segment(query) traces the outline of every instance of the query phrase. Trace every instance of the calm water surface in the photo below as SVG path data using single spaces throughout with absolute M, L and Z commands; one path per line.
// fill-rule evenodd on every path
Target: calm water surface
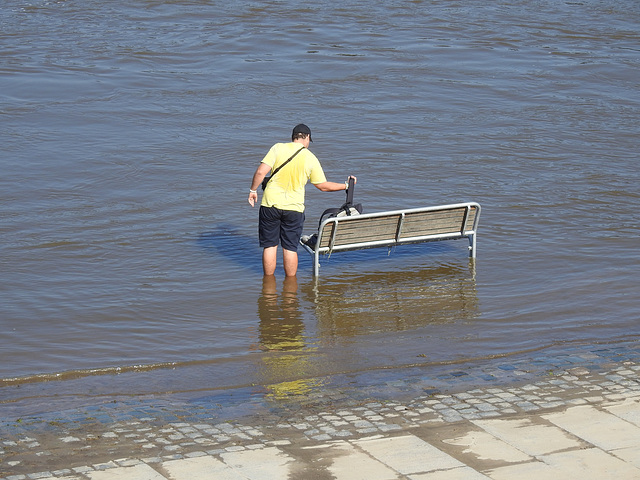
M 0 15 L 0 271 L 0 404 L 33 412 L 75 399 L 125 394 L 201 392 L 263 384 L 272 393 L 309 393 L 331 375 L 423 364 L 426 376 L 431 366 L 454 361 L 466 366 L 497 355 L 543 351 L 552 345 L 633 342 L 640 337 L 638 282 L 640 90 L 640 4 L 635 1 L 500 1 L 489 4 L 444 1 L 320 2 L 301 8 L 292 2 L 141 1 L 128 2 L 5 0 Z M 257 211 L 245 203 L 251 175 L 270 145 L 287 139 L 294 124 L 309 123 L 315 140 L 312 146 L 332 181 L 358 175 L 356 198 L 368 212 L 469 201 L 482 204 L 476 263 L 469 265 L 465 241 L 337 255 L 324 262 L 317 283 L 303 251 L 298 279 L 288 283 L 279 269 L 274 283 L 263 282 L 256 237 Z M 345 196 L 307 190 L 307 233 L 325 208 L 341 204 Z

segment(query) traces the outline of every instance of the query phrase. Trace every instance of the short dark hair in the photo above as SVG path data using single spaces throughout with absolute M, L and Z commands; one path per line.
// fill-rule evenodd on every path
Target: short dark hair
M 292 140 L 301 139 L 303 139 L 309 136 L 309 134 L 301 133 L 297 133 L 292 135 Z

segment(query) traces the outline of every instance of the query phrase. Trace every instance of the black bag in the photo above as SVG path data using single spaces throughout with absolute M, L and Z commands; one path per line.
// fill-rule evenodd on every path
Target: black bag
M 267 184 L 271 178 L 277 174 L 280 170 L 295 157 L 301 150 L 305 148 L 304 146 L 297 151 L 289 158 L 274 171 L 273 172 L 270 176 L 266 176 L 263 180 L 261 184 L 262 190 L 266 189 Z
M 331 208 L 327 209 L 321 214 L 318 226 L 319 229 L 323 221 L 328 218 L 358 215 L 363 212 L 363 208 L 361 204 L 353 204 L 353 198 L 355 186 L 355 182 L 353 178 L 349 178 L 347 191 L 346 192 L 346 202 L 341 206 L 337 208 Z M 314 234 L 311 236 L 303 236 L 302 239 L 305 244 L 314 249 L 317 239 L 318 234 Z
M 354 204 L 353 199 L 355 183 L 353 178 L 349 178 L 348 187 L 346 193 L 346 201 L 340 208 L 330 208 L 325 210 L 322 214 L 319 221 L 319 227 L 326 218 L 348 216 L 357 215 L 363 213 L 363 208 L 361 204 Z

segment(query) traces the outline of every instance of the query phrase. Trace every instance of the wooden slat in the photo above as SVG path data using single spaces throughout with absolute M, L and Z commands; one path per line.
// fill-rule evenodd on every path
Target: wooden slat
M 403 229 L 401 233 L 400 239 L 420 236 L 450 234 L 460 233 L 466 209 L 462 207 L 454 209 L 438 211 L 430 211 L 406 214 Z
M 473 227 L 475 220 L 475 219 L 477 212 L 477 207 L 473 206 L 470 209 L 470 210 L 467 222 L 467 230 L 471 230 Z
M 334 246 L 363 242 L 382 241 L 380 240 L 391 241 L 395 239 L 397 226 L 400 215 L 392 215 L 390 216 L 371 218 L 364 218 L 352 217 L 347 221 L 340 221 L 337 226 L 337 231 Z M 333 226 L 335 224 L 326 224 L 323 234 L 320 247 L 328 247 L 331 237 Z

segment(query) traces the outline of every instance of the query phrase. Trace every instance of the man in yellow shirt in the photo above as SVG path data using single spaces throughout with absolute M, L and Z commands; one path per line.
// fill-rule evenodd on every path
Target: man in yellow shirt
M 305 185 L 309 181 L 318 189 L 325 192 L 346 190 L 349 182 L 339 183 L 327 181 L 319 161 L 315 155 L 307 149 L 312 141 L 310 128 L 302 123 L 293 128 L 291 143 L 275 143 L 261 162 L 253 176 L 248 201 L 253 208 L 258 199 L 257 190 L 268 173 L 273 170 L 274 174 L 269 180 L 263 194 L 259 215 L 259 235 L 260 245 L 263 249 L 262 260 L 264 275 L 274 275 L 277 261 L 277 248 L 280 243 L 283 249 L 283 263 L 286 276 L 296 276 L 298 264 L 297 248 L 304 224 L 304 213 Z M 281 171 L 274 171 L 282 166 Z

